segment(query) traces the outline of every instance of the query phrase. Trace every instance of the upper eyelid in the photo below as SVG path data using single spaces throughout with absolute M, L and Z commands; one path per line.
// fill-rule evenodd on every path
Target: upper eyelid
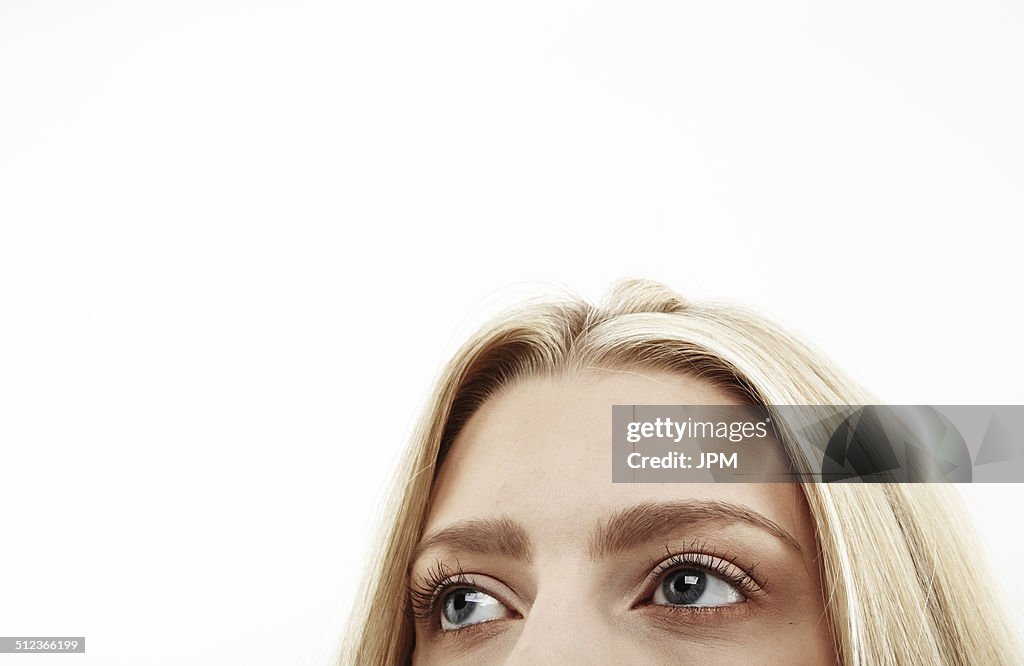
M 705 558 L 723 563 L 736 568 L 746 576 L 762 591 L 767 591 L 768 583 L 767 579 L 761 575 L 759 569 L 760 561 L 746 561 L 741 557 L 724 550 L 711 546 L 706 540 L 694 539 L 681 548 L 673 549 L 670 544 L 665 545 L 663 556 L 650 559 L 652 572 L 658 567 L 675 557 L 692 556 L 698 558 Z

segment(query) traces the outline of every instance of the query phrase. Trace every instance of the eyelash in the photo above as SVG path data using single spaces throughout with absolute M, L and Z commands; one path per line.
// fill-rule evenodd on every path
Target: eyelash
M 439 611 L 439 601 L 447 590 L 457 587 L 473 587 L 472 582 L 467 579 L 460 565 L 456 561 L 456 569 L 451 569 L 438 559 L 434 567 L 428 569 L 425 576 L 416 577 L 410 586 L 410 606 L 414 620 L 418 622 L 424 622 L 434 619 Z M 461 631 L 461 628 L 453 631 Z
M 756 579 L 754 572 L 758 565 L 755 563 L 746 570 L 734 563 L 735 559 L 726 553 L 721 553 L 701 542 L 695 540 L 687 547 L 685 552 L 673 554 L 671 546 L 665 545 L 666 559 L 656 566 L 649 576 L 648 594 L 644 597 L 646 602 L 666 575 L 685 566 L 694 567 L 717 575 L 732 585 L 748 600 L 766 592 L 767 581 Z M 694 610 L 683 606 L 664 606 L 676 610 Z
M 733 562 L 735 558 L 708 547 L 706 542 L 692 541 L 683 553 L 673 553 L 671 546 L 666 545 L 666 559 L 656 565 L 648 576 L 647 592 L 641 605 L 647 605 L 654 591 L 666 575 L 683 566 L 693 567 L 716 574 L 736 588 L 748 600 L 766 592 L 768 582 L 755 577 L 756 562 L 745 570 Z M 478 588 L 466 576 L 458 560 L 454 569 L 437 559 L 434 567 L 429 568 L 425 575 L 414 577 L 410 584 L 410 609 L 413 620 L 418 623 L 429 623 L 436 619 L 440 610 L 440 601 L 448 590 L 460 587 Z M 659 609 L 680 612 L 707 612 L 707 609 L 659 605 Z M 461 632 L 478 628 L 483 625 L 470 625 L 442 631 L 453 636 Z

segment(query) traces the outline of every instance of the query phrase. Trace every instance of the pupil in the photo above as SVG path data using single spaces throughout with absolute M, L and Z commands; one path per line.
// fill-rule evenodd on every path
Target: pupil
M 474 591 L 469 589 L 461 589 L 454 591 L 447 595 L 443 603 L 443 613 L 448 622 L 457 625 L 463 623 L 473 615 L 478 603 L 474 601 Z
M 682 569 L 671 575 L 663 585 L 666 600 L 670 603 L 676 605 L 687 605 L 695 603 L 702 595 L 706 587 L 706 575 L 703 571 L 691 569 Z

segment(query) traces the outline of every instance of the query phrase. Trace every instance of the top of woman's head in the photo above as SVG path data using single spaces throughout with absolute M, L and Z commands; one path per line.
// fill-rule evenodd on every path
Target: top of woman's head
M 843 376 L 811 346 L 764 317 L 735 305 L 690 302 L 660 283 L 643 279 L 630 279 L 617 282 L 598 305 L 576 297 L 534 301 L 506 311 L 482 327 L 455 355 L 439 388 L 452 394 L 451 409 L 442 441 L 442 455 L 466 421 L 490 396 L 520 379 L 540 375 L 575 375 L 593 368 L 672 372 L 700 379 L 740 399 L 755 404 L 862 404 L 871 401 L 869 394 L 851 380 Z

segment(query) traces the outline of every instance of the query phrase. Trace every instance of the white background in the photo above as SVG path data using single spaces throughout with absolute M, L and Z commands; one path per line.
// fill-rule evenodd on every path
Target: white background
M 693 298 L 724 298 L 755 307 L 811 340 L 884 400 L 897 403 L 1023 403 L 1018 227 L 1024 178 L 1024 4 L 1007 2 L 951 2 L 479 3 L 5 1 L 0 9 L 0 635 L 86 635 L 85 657 L 0 655 L 1 664 L 324 664 L 342 628 L 361 572 L 387 477 L 441 364 L 484 317 L 521 297 L 564 285 L 595 299 L 620 276 L 655 277 Z M 966 488 L 998 577 L 1019 622 L 1024 616 L 1018 486 Z

